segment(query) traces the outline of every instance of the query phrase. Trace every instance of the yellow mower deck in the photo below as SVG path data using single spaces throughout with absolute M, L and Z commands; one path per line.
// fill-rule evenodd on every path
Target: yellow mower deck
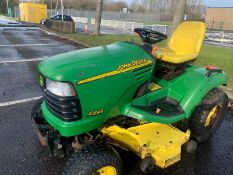
M 189 140 L 190 134 L 190 130 L 185 133 L 172 126 L 163 124 L 155 123 L 147 123 L 149 124 L 138 125 L 140 126 L 133 127 L 126 129 L 120 127 L 116 125 L 106 127 L 101 130 L 107 137 L 111 143 L 134 152 L 138 155 L 143 159 L 148 156 L 152 156 L 155 164 L 161 168 L 165 168 L 171 165 L 180 160 L 181 150 L 181 146 Z

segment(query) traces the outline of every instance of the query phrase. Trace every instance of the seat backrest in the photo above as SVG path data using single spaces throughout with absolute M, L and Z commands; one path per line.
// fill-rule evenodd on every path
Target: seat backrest
M 189 54 L 199 54 L 203 41 L 205 37 L 206 26 L 205 23 L 196 21 L 185 21 L 187 22 L 182 22 L 177 28 L 168 42 L 168 47 L 178 55 Z

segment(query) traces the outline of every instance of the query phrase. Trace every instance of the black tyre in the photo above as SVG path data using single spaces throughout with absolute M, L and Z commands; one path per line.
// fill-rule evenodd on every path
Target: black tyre
M 133 169 L 130 173 L 130 175 L 146 175 L 146 174 L 142 172 L 139 165 L 137 165 L 137 166 L 133 168 Z
M 218 129 L 221 125 L 223 121 L 226 114 L 228 102 L 228 98 L 226 94 L 221 90 L 217 88 L 215 88 L 209 92 L 198 106 L 195 111 L 191 117 L 189 121 L 189 127 L 191 130 L 191 137 L 195 139 L 197 142 L 202 143 L 207 142 L 211 137 Z
M 105 143 L 97 143 L 99 144 L 94 143 L 86 146 L 72 156 L 67 162 L 63 172 L 64 175 L 121 175 L 122 167 L 122 163 L 120 157 L 116 151 L 109 145 Z
M 40 99 L 36 101 L 31 111 L 31 116 L 36 122 L 37 123 L 41 124 L 46 123 L 42 114 L 41 105 L 43 101 L 43 99 Z

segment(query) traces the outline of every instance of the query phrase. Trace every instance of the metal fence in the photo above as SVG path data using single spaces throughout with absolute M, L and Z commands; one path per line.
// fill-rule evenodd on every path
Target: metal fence
M 152 25 L 144 25 L 144 28 L 156 31 L 163 33 L 167 35 L 170 33 L 171 27 L 172 26 L 164 25 L 160 25 L 154 24 Z
M 164 25 L 155 25 L 157 24 L 155 23 L 160 21 L 160 14 L 158 13 L 132 13 L 112 12 L 108 12 L 104 11 L 102 14 L 101 26 L 106 27 L 110 27 L 119 29 L 123 30 L 132 31 L 136 28 L 145 28 L 153 30 L 159 31 L 165 34 L 168 34 L 170 30 L 170 26 Z M 64 9 L 63 11 L 64 15 L 67 15 L 72 16 L 76 24 L 76 28 L 78 27 L 78 23 L 81 23 L 93 25 L 95 24 L 96 11 L 80 11 L 72 9 Z M 48 16 L 50 17 L 59 14 L 61 14 L 61 9 L 48 9 Z M 19 17 L 19 8 L 15 6 L 15 10 L 16 18 Z M 146 23 L 151 23 L 154 25 L 145 25 L 143 24 Z M 145 22 L 143 23 L 139 21 L 141 21 Z
M 131 22 L 124 21 L 110 20 L 102 19 L 101 22 L 101 26 L 106 27 L 116 28 L 119 29 L 124 30 L 128 30 L 133 31 L 135 27 L 136 28 L 143 28 L 143 23 Z M 95 23 L 95 18 L 91 18 L 89 19 L 85 17 L 78 17 L 72 16 L 73 19 L 76 25 L 76 28 L 78 28 L 79 24 L 80 23 L 94 25 Z
M 206 21 L 207 27 L 209 30 L 213 30 L 228 31 L 233 31 L 233 22 L 221 21 L 208 20 Z
M 129 30 L 133 31 L 134 28 L 143 28 L 144 24 L 139 21 L 143 21 L 145 23 L 155 23 L 160 21 L 160 14 L 158 13 L 132 13 L 112 12 L 104 11 L 102 14 L 101 26 L 108 27 L 116 28 L 124 30 Z M 72 16 L 78 27 L 78 23 L 86 23 L 94 25 L 95 23 L 96 12 L 94 11 L 80 11 L 72 9 L 64 9 L 63 13 L 66 15 Z M 167 26 L 161 26 L 157 27 L 153 24 L 152 29 L 153 31 L 155 28 L 164 33 L 168 32 Z M 48 16 L 52 16 L 57 14 L 61 14 L 61 10 L 60 9 L 56 10 L 55 9 L 51 10 L 52 9 L 48 10 Z M 152 28 L 149 26 L 147 26 L 147 28 Z
M 130 13 L 112 12 L 108 12 L 104 11 L 102 14 L 101 26 L 108 27 L 110 27 L 124 30 L 133 31 L 135 27 L 136 28 L 142 28 L 144 27 L 150 29 L 159 31 L 167 34 L 169 30 L 168 26 L 162 25 L 150 25 L 144 26 L 144 24 L 137 21 L 143 21 L 143 22 L 147 21 L 152 23 L 153 22 L 155 23 L 160 21 L 160 17 L 159 13 Z M 76 28 L 78 27 L 78 23 L 81 23 L 94 25 L 95 23 L 96 12 L 94 11 L 80 11 L 72 9 L 64 9 L 63 11 L 64 15 L 68 15 L 72 17 L 76 24 Z M 48 9 L 48 16 L 50 17 L 59 14 L 61 14 L 61 9 Z M 15 10 L 16 18 L 19 17 L 19 8 L 15 6 Z
M 108 20 L 129 21 L 127 22 L 141 22 L 152 23 L 159 22 L 160 20 L 160 14 L 158 13 L 127 13 L 117 12 L 103 11 L 102 16 L 103 19 Z M 64 14 L 67 15 L 76 17 L 80 17 L 95 18 L 96 16 L 96 12 L 94 11 L 80 11 L 72 9 L 64 9 Z M 61 14 L 61 10 L 60 9 L 56 10 L 54 9 L 52 10 L 48 10 L 48 15 L 50 16 L 58 14 Z

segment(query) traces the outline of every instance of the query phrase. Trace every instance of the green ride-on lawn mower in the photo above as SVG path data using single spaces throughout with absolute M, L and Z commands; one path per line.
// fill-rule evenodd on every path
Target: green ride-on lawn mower
M 117 150 L 123 149 L 135 154 L 140 158 L 139 165 L 140 173 L 149 171 L 153 167 L 165 168 L 176 163 L 181 157 L 181 148 L 183 144 L 189 152 L 193 151 L 198 143 L 206 142 L 216 131 L 223 121 L 228 103 L 228 96 L 217 87 L 228 84 L 226 74 L 220 69 L 214 66 L 200 67 L 190 64 L 197 58 L 205 36 L 205 24 L 201 22 L 188 21 L 180 24 L 172 36 L 167 42 L 166 48 L 158 48 L 155 44 L 167 38 L 164 34 L 146 29 L 135 29 L 136 33 L 140 36 L 144 44 L 140 45 L 133 42 L 117 42 L 113 44 L 104 46 L 84 49 L 61 54 L 45 60 L 39 64 L 39 80 L 43 95 L 43 99 L 36 103 L 32 111 L 32 121 L 42 145 L 48 147 L 51 155 L 64 156 L 73 154 L 67 161 L 63 174 L 90 175 L 122 175 L 122 162 Z

